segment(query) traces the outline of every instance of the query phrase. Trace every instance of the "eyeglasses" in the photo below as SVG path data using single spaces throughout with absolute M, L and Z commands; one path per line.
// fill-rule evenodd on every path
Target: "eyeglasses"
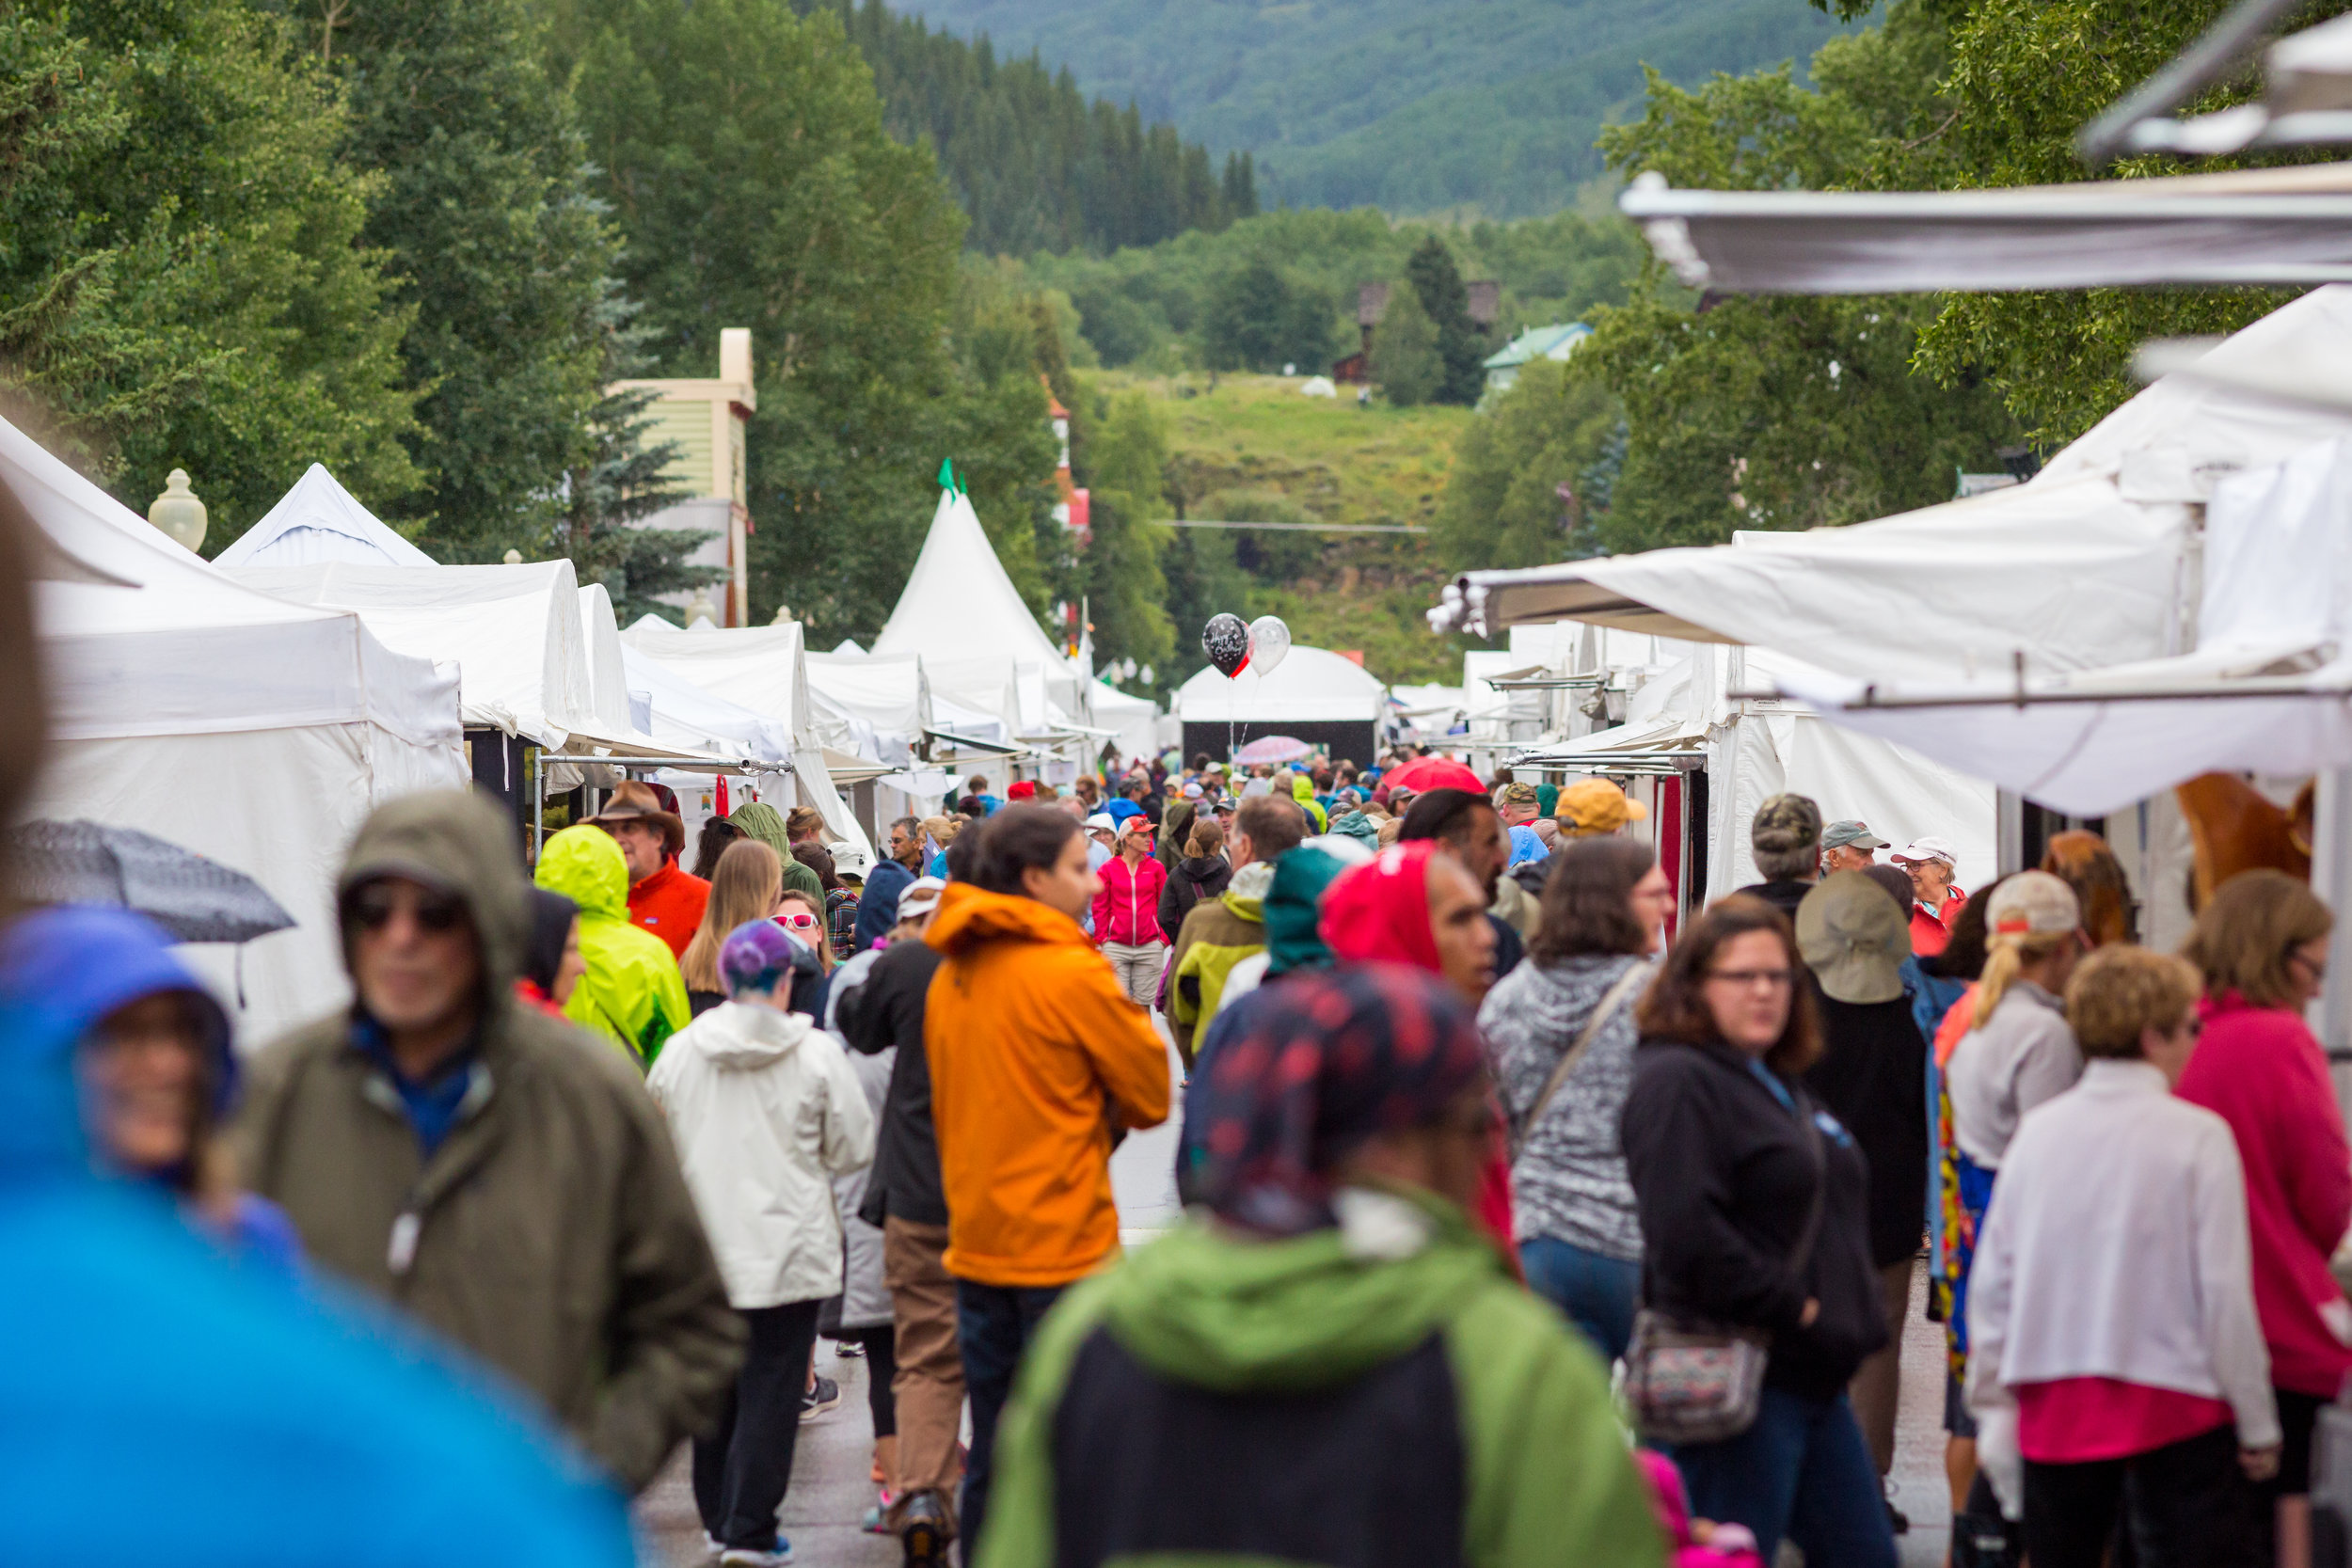
M 376 885 L 361 889 L 352 902 L 352 921 L 364 931 L 374 932 L 386 927 L 404 906 L 409 907 L 412 918 L 420 929 L 430 934 L 444 934 L 456 928 L 465 916 L 463 906 L 452 898 L 428 893 L 405 896 L 391 888 Z
M 1783 969 L 1724 970 L 1710 971 L 1705 977 L 1709 981 L 1720 981 L 1736 988 L 1748 990 L 1758 989 L 1780 990 L 1792 985 L 1793 971 Z

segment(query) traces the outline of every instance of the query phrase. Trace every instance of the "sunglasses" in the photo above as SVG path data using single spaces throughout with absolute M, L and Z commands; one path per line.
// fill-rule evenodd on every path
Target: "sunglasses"
M 405 904 L 410 908 L 411 917 L 420 929 L 430 934 L 445 934 L 456 928 L 466 917 L 463 906 L 454 899 L 431 894 L 407 896 L 385 887 L 373 886 L 361 889 L 352 902 L 352 920 L 360 929 L 373 933 L 386 927 Z
M 796 929 L 814 929 L 818 923 L 814 915 L 803 913 L 779 916 L 782 923 L 788 927 Z

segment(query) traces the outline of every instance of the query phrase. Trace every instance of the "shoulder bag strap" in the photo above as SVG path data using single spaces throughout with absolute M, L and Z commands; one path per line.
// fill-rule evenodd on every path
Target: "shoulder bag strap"
M 1570 1072 L 1617 1008 L 1650 973 L 1651 964 L 1637 960 L 1603 995 L 1576 1039 L 1556 1064 L 1524 1122 L 1519 1143 L 1525 1142 Z

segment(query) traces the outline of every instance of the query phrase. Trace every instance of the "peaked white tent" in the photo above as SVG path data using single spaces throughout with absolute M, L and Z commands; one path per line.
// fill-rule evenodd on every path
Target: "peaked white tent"
M 775 724 L 792 741 L 791 773 L 778 787 L 788 800 L 811 805 L 821 813 L 834 838 L 872 851 L 872 841 L 834 787 L 809 690 L 803 627 L 796 622 L 755 627 L 717 628 L 704 623 L 683 630 L 648 614 L 621 634 L 625 645 L 661 663 L 691 683 Z
M 624 643 L 620 651 L 629 689 L 650 699 L 650 734 L 664 747 L 772 763 L 781 768 L 790 762 L 794 750 L 788 726 L 707 689 L 667 662 Z
M 1295 645 L 1270 675 L 1248 667 L 1230 680 L 1212 666 L 1200 671 L 1178 689 L 1171 707 L 1184 725 L 1183 750 L 1187 757 L 1202 751 L 1216 758 L 1227 755 L 1229 737 L 1236 747 L 1259 736 L 1280 734 L 1331 748 L 1331 755 L 1370 763 L 1387 705 L 1387 688 L 1359 664 L 1324 649 Z
M 930 701 L 920 655 L 876 655 L 836 652 L 805 655 L 804 666 L 812 701 L 827 710 L 817 721 L 827 744 L 899 768 L 907 767 L 932 721 Z
M 431 557 L 379 520 L 343 488 L 322 464 L 313 463 L 287 494 L 255 524 L 218 553 L 215 564 L 224 567 L 315 565 L 332 562 L 395 566 L 429 566 L 437 564 Z
M 1071 721 L 1086 721 L 1084 685 L 1073 666 L 1043 631 L 1006 574 L 967 496 L 944 489 L 930 528 L 900 598 L 871 649 L 874 656 L 919 655 L 931 690 L 972 707 L 1001 716 L 1018 736 L 1034 737 L 1054 734 Z
M 0 420 L 0 478 L 24 504 L 48 545 L 36 600 L 55 730 L 49 760 L 27 816 L 91 819 L 148 831 L 256 878 L 299 923 L 238 949 L 202 944 L 183 951 L 224 1001 L 237 1007 L 242 1043 L 250 1046 L 340 1003 L 346 994 L 332 907 L 333 878 L 352 835 L 375 803 L 418 789 L 466 784 L 455 672 L 388 649 L 354 613 L 279 600 L 244 585 L 172 543 L 15 428 Z
M 514 565 L 442 566 L 429 570 L 335 562 L 294 568 L 244 568 L 230 573 L 241 583 L 294 602 L 358 611 L 387 645 L 421 656 L 454 660 L 459 666 L 466 725 L 494 728 L 554 750 L 564 749 L 576 734 L 588 740 L 627 748 L 637 737 L 630 736 L 624 693 L 616 725 L 599 717 L 588 659 L 588 646 L 573 563 L 562 559 Z

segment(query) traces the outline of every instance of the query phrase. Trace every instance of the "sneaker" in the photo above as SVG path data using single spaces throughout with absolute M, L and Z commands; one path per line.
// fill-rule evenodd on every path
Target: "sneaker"
M 866 1354 L 863 1342 L 850 1339 L 841 1339 L 836 1346 L 836 1357 L 841 1359 L 859 1358 Z
M 905 1568 L 943 1568 L 948 1560 L 948 1546 L 953 1538 L 941 1499 L 935 1494 L 922 1493 L 909 1497 L 899 1527 Z
M 745 1547 L 730 1547 L 722 1552 L 719 1559 L 720 1568 L 783 1568 L 793 1561 L 793 1549 L 787 1539 L 779 1534 L 771 1550 Z
M 814 1386 L 803 1394 L 800 1419 L 804 1422 L 810 1421 L 838 1406 L 842 1402 L 842 1395 L 838 1385 L 833 1380 L 820 1376 L 815 1379 Z
M 1910 1521 L 1905 1513 L 1895 1505 L 1891 1499 L 1885 1499 L 1884 1504 L 1888 1517 L 1891 1532 L 1899 1537 L 1907 1534 L 1911 1527 Z
M 863 1533 L 884 1535 L 892 1533 L 885 1522 L 887 1502 L 879 1502 L 869 1508 L 862 1517 L 860 1528 Z

